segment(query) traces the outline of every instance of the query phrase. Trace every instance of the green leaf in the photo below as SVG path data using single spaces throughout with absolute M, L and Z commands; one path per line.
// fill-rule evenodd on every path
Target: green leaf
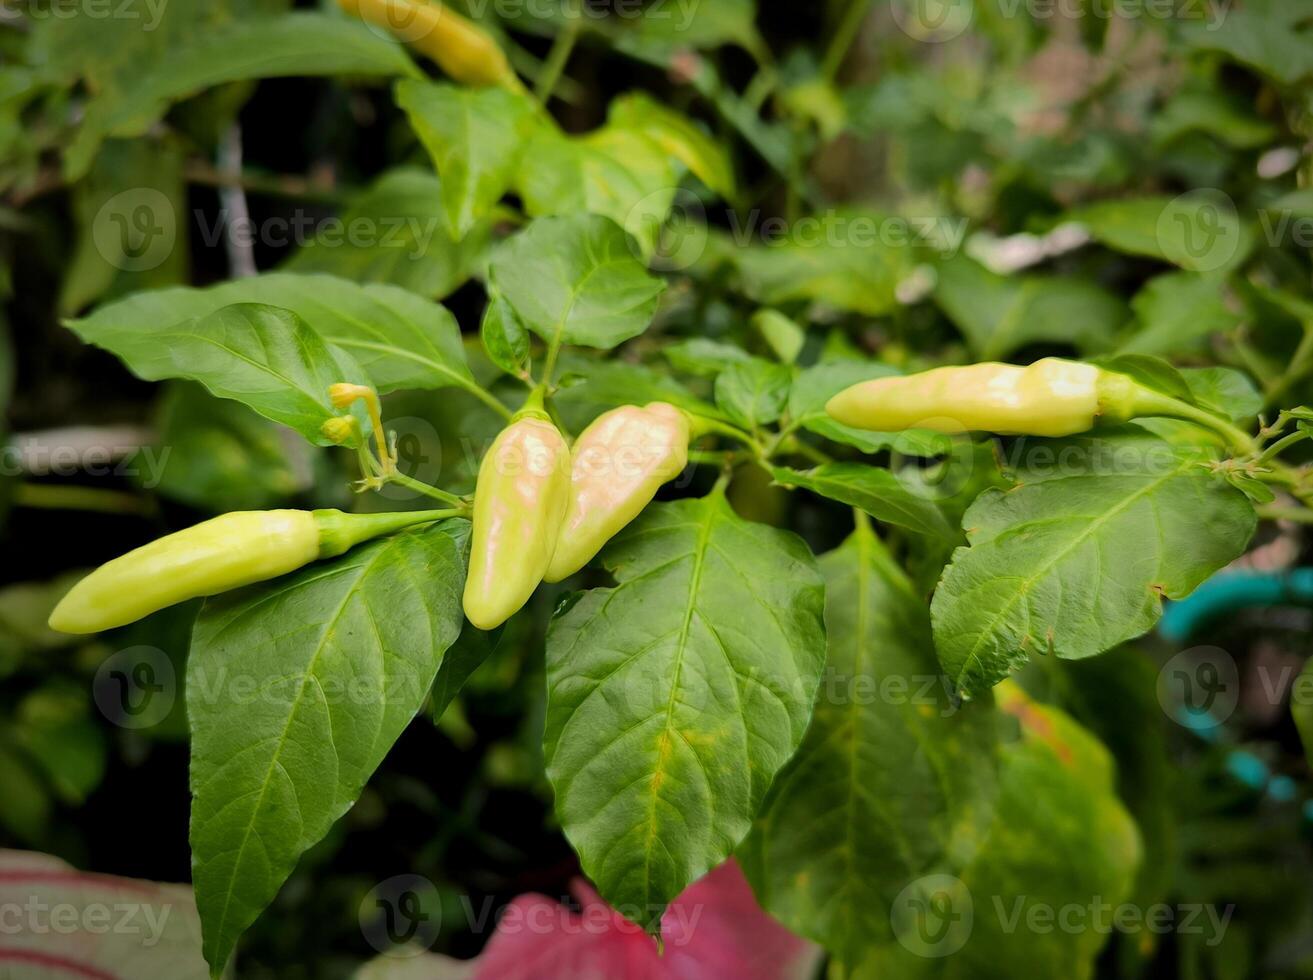
M 1306 757 L 1313 765 L 1313 659 L 1305 665 L 1294 686 L 1291 699 L 1291 712 L 1304 747 Z
M 1118 353 L 1171 354 L 1199 347 L 1205 338 L 1215 333 L 1228 333 L 1240 324 L 1240 316 L 1228 309 L 1225 301 L 1226 277 L 1216 275 L 1203 275 L 1187 272 L 1174 272 L 1158 276 L 1146 283 L 1131 301 L 1138 322 L 1133 335 L 1118 348 Z
M 480 334 L 483 346 L 491 361 L 508 374 L 525 377 L 531 365 L 529 335 L 510 304 L 498 293 L 490 297 L 481 321 Z
M 549 126 L 540 126 L 524 150 L 516 183 L 527 213 L 533 217 L 586 213 L 608 217 L 632 236 L 646 256 L 651 254 L 672 206 L 677 185 L 677 176 L 663 147 L 643 133 L 610 125 L 583 136 L 568 136 Z
M 979 693 L 1037 653 L 1073 659 L 1095 655 L 1149 630 L 1160 618 L 1162 597 L 1181 598 L 1243 551 L 1254 531 L 1257 516 L 1244 495 L 1210 472 L 1194 452 L 1180 451 L 1150 434 L 1125 434 L 1020 447 L 1032 463 L 1019 474 L 1020 485 L 1008 491 L 986 490 L 967 511 L 963 521 L 970 545 L 956 550 L 931 603 L 935 640 L 941 662 L 965 694 Z
M 89 794 L 99 786 L 105 771 L 107 750 L 102 730 L 91 715 L 89 693 L 82 688 L 55 681 L 29 693 L 18 703 L 14 718 L 15 736 L 32 760 L 39 765 L 61 799 L 72 805 L 81 805 Z
M 688 117 L 657 102 L 645 93 L 634 92 L 612 100 L 608 112 L 608 120 L 620 128 L 640 132 L 655 142 L 669 155 L 675 158 L 709 188 L 729 200 L 736 198 L 736 187 L 732 164 L 726 151 L 720 142 L 700 128 Z
M 770 471 L 777 483 L 800 487 L 860 509 L 881 521 L 934 537 L 951 541 L 961 539 L 934 501 L 905 486 L 895 474 L 886 469 L 861 463 L 826 463 L 807 471 L 771 466 Z
M 1236 369 L 1223 367 L 1181 369 L 1181 373 L 1187 383 L 1194 403 L 1215 414 L 1236 421 L 1248 420 L 1257 416 L 1264 406 L 1264 398 L 1250 378 Z
M 717 3 L 680 6 L 676 4 L 649 4 L 643 10 L 643 15 L 635 21 L 628 19 L 618 37 L 618 45 L 623 49 L 635 48 L 651 52 L 654 57 L 663 54 L 667 56 L 684 49 L 707 50 L 735 42 L 751 51 L 759 51 L 762 46 L 756 31 L 757 0 L 717 0 Z
M 949 871 L 909 880 L 890 913 L 897 941 L 878 949 L 851 975 L 857 980 L 897 977 L 908 980 L 972 980 L 982 977 L 1093 977 L 1094 959 L 1108 939 L 1108 929 L 1092 928 L 1095 902 L 1114 909 L 1131 897 L 1142 850 L 1136 826 L 1117 797 L 1112 761 L 1100 742 L 1058 709 L 1033 703 L 1013 684 L 998 688 L 999 709 L 1015 718 L 1017 735 L 1002 746 L 998 793 L 991 810 L 992 824 L 966 862 L 949 864 Z M 1077 928 L 1034 929 L 1029 917 L 1061 914 L 1067 907 L 1085 911 Z
M 201 382 L 214 396 L 238 400 L 264 417 L 292 428 L 317 445 L 331 445 L 319 430 L 323 422 L 337 414 L 328 397 L 328 387 L 340 381 L 368 383 L 369 377 L 348 352 L 328 343 L 292 311 L 262 304 L 246 303 L 221 307 L 217 311 L 150 332 L 98 328 L 89 319 L 68 324 L 86 341 L 108 349 L 122 359 L 135 374 L 144 379 L 184 378 Z
M 1278 5 L 1262 9 L 1225 9 L 1215 22 L 1201 22 L 1188 25 L 1183 34 L 1187 44 L 1197 50 L 1217 51 L 1288 86 L 1292 86 L 1313 72 L 1313 32 L 1296 28 L 1306 10 L 1292 3 L 1284 13 Z
M 803 744 L 773 785 L 752 833 L 737 855 L 762 905 L 791 929 L 820 943 L 841 963 L 858 964 L 872 947 L 894 941 L 889 918 L 894 901 L 907 882 L 971 855 L 990 824 L 997 769 L 996 718 L 990 703 L 957 705 L 935 659 L 925 603 L 873 533 L 860 527 L 840 548 L 819 558 L 825 581 L 826 673 Z
M 562 356 L 563 378 L 573 383 L 559 390 L 553 401 L 572 431 L 579 431 L 604 411 L 621 405 L 642 404 L 653 401 L 664 401 L 699 415 L 722 420 L 723 415 L 717 408 L 698 398 L 666 371 L 618 360 L 596 360 L 577 355 Z
M 204 952 L 215 974 L 225 966 L 238 938 L 274 897 L 304 851 L 320 840 L 352 804 L 394 741 L 423 705 L 448 649 L 461 632 L 467 522 L 450 521 L 408 531 L 372 543 L 328 564 L 315 564 L 290 577 L 208 600 L 196 622 L 187 669 L 187 701 L 192 732 L 191 757 L 193 882 L 204 930 Z
M 752 324 L 761 334 L 779 361 L 785 364 L 795 363 L 805 344 L 806 334 L 802 327 L 785 315 L 769 308 L 755 312 L 752 318 Z
M 733 420 L 748 429 L 754 429 L 779 419 L 787 401 L 791 382 L 791 372 L 786 366 L 755 358 L 744 362 L 732 364 L 719 374 L 715 382 L 715 399 L 718 406 Z
M 1256 237 L 1253 228 L 1241 222 L 1233 201 L 1224 193 L 1197 189 L 1177 197 L 1145 197 L 1101 202 L 1068 212 L 1063 221 L 1079 222 L 1099 241 L 1118 251 L 1155 258 L 1194 272 L 1218 272 L 1235 268 L 1244 262 L 1255 244 Z
M 624 231 L 612 221 L 599 215 L 583 214 L 539 219 L 495 249 L 490 268 L 490 279 L 527 327 L 550 344 L 570 344 L 609 349 L 643 332 L 653 319 L 665 283 L 649 274 L 636 256 Z
M 478 222 L 485 218 L 514 182 L 524 142 L 530 134 L 535 115 L 534 106 L 525 95 L 499 87 L 471 88 L 449 84 L 405 79 L 396 84 L 395 97 L 431 157 L 442 181 L 442 197 L 448 224 L 456 238 L 463 238 Z
M 1092 282 L 1068 276 L 1000 276 L 966 256 L 958 255 L 940 264 L 933 298 L 964 334 L 977 360 L 999 360 L 1027 345 L 1042 341 L 1057 341 L 1071 344 L 1084 353 L 1105 348 L 1114 334 L 1128 319 L 1127 307 L 1118 297 Z
M 713 378 L 734 365 L 752 360 L 752 355 L 738 346 L 702 337 L 694 337 L 689 339 L 664 346 L 661 352 L 676 370 L 695 376 Z
M 354 199 L 339 216 L 319 223 L 314 237 L 293 253 L 283 268 L 294 273 L 324 273 L 363 283 L 388 283 L 423 296 L 443 298 L 465 283 L 483 262 L 491 236 L 491 225 L 482 224 L 456 242 L 442 210 L 446 184 L 431 173 L 405 168 L 389 171 Z
M 726 858 L 746 836 L 772 778 L 798 746 L 809 717 L 824 658 L 823 584 L 812 555 L 796 536 L 739 519 L 720 495 L 652 506 L 602 553 L 618 585 L 586 592 L 554 619 L 547 638 L 548 706 L 544 741 L 559 818 L 589 877 L 613 905 L 636 907 L 645 925 L 655 922 L 665 905 L 687 885 Z
M 456 319 L 442 306 L 399 288 L 378 284 L 366 286 L 323 274 L 272 273 L 234 280 L 205 289 L 178 288 L 139 293 L 100 308 L 88 317 L 66 324 L 88 342 L 113 350 L 138 345 L 160 348 L 159 336 L 184 320 L 202 316 L 234 303 L 263 303 L 295 311 L 319 336 L 352 354 L 381 393 L 404 388 L 439 388 L 451 385 L 480 391 L 467 365 Z
M 803 219 L 786 240 L 734 249 L 732 253 L 746 295 L 762 305 L 776 306 L 804 299 L 837 309 L 875 316 L 888 314 L 900 306 L 896 296 L 897 285 L 912 271 L 911 248 L 884 243 L 878 233 L 880 217 L 868 215 L 827 215 Z
M 1180 92 L 1169 98 L 1150 122 L 1150 133 L 1159 148 L 1190 133 L 1201 132 L 1212 135 L 1230 146 L 1242 149 L 1254 149 L 1264 147 L 1275 139 L 1277 134 L 1275 127 L 1257 116 L 1251 108 L 1219 91 L 1203 92 Z
M 71 179 L 85 174 L 103 138 L 140 136 L 162 117 L 172 103 L 225 83 L 253 79 L 295 76 L 369 75 L 378 76 L 419 75 L 402 47 L 371 32 L 362 22 L 316 12 L 296 12 L 277 16 L 233 21 L 213 30 L 199 33 L 152 63 L 120 93 L 107 93 L 87 106 L 86 117 L 65 157 L 65 174 Z
M 200 385 L 181 382 L 168 385 L 156 412 L 155 429 L 158 436 L 154 457 L 142 452 L 132 465 L 142 486 L 194 508 L 216 514 L 234 510 L 258 510 L 283 505 L 295 494 L 308 490 L 313 482 L 313 451 L 288 430 L 280 428 L 239 403 L 210 396 Z
M 61 284 L 59 303 L 60 313 L 73 314 L 99 298 L 186 281 L 189 268 L 189 251 L 186 230 L 187 202 L 183 175 L 184 153 L 177 140 L 144 140 L 106 142 L 87 178 L 77 184 L 72 195 L 78 236 Z

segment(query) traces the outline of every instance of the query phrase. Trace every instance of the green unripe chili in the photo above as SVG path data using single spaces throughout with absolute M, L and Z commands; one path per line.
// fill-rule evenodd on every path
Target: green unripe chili
M 1062 436 L 1087 431 L 1100 419 L 1122 422 L 1134 416 L 1137 384 L 1130 378 L 1089 364 L 1048 357 L 1027 367 L 996 363 L 940 368 L 908 376 L 881 378 L 856 384 L 833 397 L 826 406 L 827 413 L 843 424 L 875 431 L 899 431 L 910 428 L 923 428 L 946 432 L 983 431 L 1014 435 Z
M 476 627 L 489 631 L 504 622 L 527 602 L 549 568 L 569 499 L 571 480 L 568 445 L 542 408 L 541 392 L 534 393 L 528 404 L 499 435 L 481 462 L 478 474 L 472 522 L 470 564 L 462 603 L 467 618 Z
M 228 513 L 159 539 L 104 564 L 76 584 L 55 608 L 48 621 L 52 629 L 68 633 L 92 633 L 125 625 L 178 602 L 219 593 L 286 574 L 310 562 L 340 555 L 355 544 L 414 525 L 455 515 L 455 510 L 356 515 L 334 510 L 275 510 Z

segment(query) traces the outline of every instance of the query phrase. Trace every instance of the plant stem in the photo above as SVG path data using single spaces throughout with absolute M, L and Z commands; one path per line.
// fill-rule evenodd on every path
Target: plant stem
M 68 486 L 38 483 L 20 483 L 13 489 L 12 502 L 16 506 L 40 509 L 89 511 L 110 514 L 146 516 L 154 513 L 154 507 L 149 501 L 127 492 L 80 486 Z
M 463 512 L 468 510 L 468 504 L 459 496 L 432 486 L 395 470 L 388 478 L 388 482 L 392 482 L 422 494 L 455 506 Z
M 577 0 L 573 3 L 567 3 L 565 7 L 566 23 L 554 39 L 553 43 L 534 88 L 534 93 L 539 102 L 546 106 L 550 99 L 560 77 L 578 39 L 581 23 Z
M 1136 387 L 1134 415 L 1171 417 L 1190 421 L 1213 431 L 1224 438 L 1230 446 L 1242 455 L 1254 455 L 1258 450 L 1256 442 L 1251 436 L 1228 422 L 1208 412 L 1175 398 L 1141 386 Z
M 1266 448 L 1256 461 L 1261 464 L 1270 460 L 1292 445 L 1309 438 L 1309 434 L 1299 429 L 1278 440 Z
M 821 74 L 828 81 L 834 80 L 870 9 L 871 0 L 852 0 L 827 48 L 822 65 Z
M 1288 366 L 1281 376 L 1265 393 L 1265 405 L 1271 407 L 1305 376 L 1313 359 L 1313 324 L 1306 322 L 1302 324 L 1303 334 L 1295 352 L 1292 356 Z
M 1256 509 L 1262 519 L 1277 520 L 1285 520 L 1305 524 L 1313 524 L 1313 511 L 1306 508 L 1276 506 L 1278 505 L 1266 505 Z
M 497 398 L 476 383 L 466 384 L 465 389 L 508 421 L 512 418 L 513 412 L 502 403 Z

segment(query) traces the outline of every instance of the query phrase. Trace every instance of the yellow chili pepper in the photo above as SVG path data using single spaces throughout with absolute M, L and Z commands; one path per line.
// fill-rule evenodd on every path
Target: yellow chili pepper
M 519 81 L 496 40 L 479 26 L 441 3 L 422 0 L 339 0 L 340 6 L 348 12 L 387 30 L 419 52 L 432 59 L 455 81 L 472 85 L 499 85 L 519 89 Z
M 50 628 L 67 633 L 92 633 L 128 624 L 175 603 L 219 593 L 286 574 L 314 560 L 339 555 L 360 542 L 410 526 L 452 516 L 456 511 L 435 511 L 353 515 L 334 510 L 277 510 L 228 513 L 159 539 L 104 564 L 76 584 L 58 604 L 49 619 Z
M 611 538 L 636 517 L 653 498 L 658 488 L 683 470 L 687 463 L 690 422 L 686 414 L 668 403 L 655 402 L 643 407 L 625 406 L 603 414 L 584 431 L 573 448 L 570 502 L 545 579 L 548 583 L 560 581 L 586 565 Z
M 536 404 L 521 411 L 499 435 L 480 465 L 474 502 L 470 565 L 463 600 L 466 617 L 479 629 L 490 630 L 501 624 L 526 603 L 547 571 L 555 549 L 559 527 L 565 515 L 570 493 L 569 449 L 562 435 Z
M 1026 367 L 997 363 L 983 363 L 962 367 L 944 367 L 908 376 L 880 378 L 856 384 L 831 398 L 826 407 L 827 414 L 843 424 L 874 431 L 898 431 L 912 427 L 947 432 L 974 430 L 1016 435 L 1063 436 L 1090 430 L 1098 420 L 1125 421 L 1138 414 L 1139 396 L 1145 392 L 1132 378 L 1088 364 L 1047 357 Z

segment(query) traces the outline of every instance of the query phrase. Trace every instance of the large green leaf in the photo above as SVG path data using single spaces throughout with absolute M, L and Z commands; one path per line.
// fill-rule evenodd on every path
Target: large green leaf
M 321 337 L 353 354 L 375 386 L 384 392 L 404 388 L 437 388 L 454 385 L 470 390 L 478 389 L 466 361 L 456 320 L 444 307 L 401 289 L 384 285 L 363 285 L 323 274 L 273 273 L 230 281 L 206 289 L 178 288 L 139 293 L 96 310 L 91 316 L 67 324 L 85 340 L 115 351 L 126 346 L 161 347 L 158 337 L 183 320 L 204 315 L 234 303 L 264 303 L 294 311 Z
M 329 400 L 328 388 L 338 382 L 369 383 L 368 375 L 348 352 L 325 340 L 291 310 L 255 303 L 238 303 L 155 330 L 101 329 L 90 320 L 74 321 L 69 325 L 85 340 L 107 349 L 121 358 L 136 375 L 147 380 L 182 378 L 198 381 L 216 396 L 238 400 L 268 419 L 289 426 L 320 446 L 332 444 L 320 431 L 323 422 L 337 414 Z
M 484 260 L 492 229 L 486 223 L 470 230 L 457 242 L 443 213 L 445 183 L 431 173 L 405 168 L 390 171 L 354 199 L 341 215 L 320 224 L 314 237 L 294 253 L 283 268 L 298 273 L 322 272 L 359 282 L 389 283 L 423 296 L 443 298 L 467 281 Z
M 1068 212 L 1064 220 L 1077 222 L 1086 227 L 1094 238 L 1119 251 L 1156 258 L 1190 271 L 1205 273 L 1233 269 L 1247 258 L 1257 239 L 1253 228 L 1241 221 L 1233 201 L 1221 192 L 1198 190 L 1175 197 L 1148 197 L 1100 202 Z
M 957 256 L 939 265 L 934 299 L 963 332 L 977 360 L 998 360 L 1036 341 L 1061 341 L 1086 352 L 1105 348 L 1118 328 L 1130 317 L 1124 303 L 1116 296 L 1091 281 L 1069 277 L 1030 275 L 1008 277 L 995 274 L 966 256 Z
M 353 75 L 391 76 L 419 74 L 402 47 L 375 34 L 359 21 L 317 12 L 296 12 L 278 16 L 236 20 L 192 36 L 145 66 L 144 72 L 120 92 L 109 92 L 88 105 L 86 117 L 65 157 L 65 169 L 68 177 L 79 177 L 87 170 L 101 141 L 108 136 L 138 136 L 163 116 L 170 104 L 227 82 L 274 77 Z
M 532 216 L 569 215 L 585 212 L 610 218 L 632 235 L 645 254 L 651 253 L 672 206 L 678 177 L 667 153 L 657 141 L 637 130 L 610 125 L 583 136 L 568 136 L 549 126 L 540 126 L 524 150 L 516 183 L 527 212 Z
M 177 381 L 166 388 L 156 412 L 154 430 L 158 438 L 153 457 L 143 451 L 134 465 L 141 486 L 199 510 L 220 513 L 232 510 L 258 510 L 286 504 L 291 497 L 310 488 L 314 477 L 314 450 L 285 429 L 271 423 L 237 402 L 211 397 L 198 385 Z
M 988 702 L 958 706 L 933 654 L 926 603 L 869 528 L 860 527 L 841 547 L 819 559 L 826 586 L 827 670 L 803 745 L 773 785 L 753 832 L 737 855 L 764 907 L 795 931 L 820 943 L 842 963 L 857 964 L 872 947 L 894 941 L 889 912 L 908 880 L 969 860 L 990 824 L 997 765 L 996 716 Z
M 625 232 L 610 219 L 594 214 L 579 213 L 568 216 L 537 219 L 522 232 L 505 241 L 494 253 L 490 268 L 491 282 L 528 327 L 549 343 L 611 348 L 645 331 L 652 319 L 665 283 L 649 274 L 634 252 Z
M 728 365 L 716 378 L 714 392 L 716 403 L 731 419 L 751 430 L 779 418 L 787 402 L 792 378 L 789 367 L 754 357 L 745 361 Z
M 682 164 L 712 190 L 732 201 L 736 194 L 735 178 L 729 157 L 723 145 L 684 115 L 663 105 L 644 93 L 634 92 L 612 100 L 608 112 L 609 120 L 621 127 L 642 132 Z
M 315 564 L 290 577 L 207 601 L 196 623 L 187 670 L 187 703 L 192 732 L 191 757 L 193 882 L 203 924 L 205 956 L 216 972 L 224 967 L 238 938 L 274 897 L 304 851 L 316 843 L 351 806 L 386 752 L 424 703 L 448 649 L 460 634 L 467 522 L 450 521 L 411 530 L 371 543 L 329 564 Z
M 896 474 L 885 468 L 854 462 L 831 462 L 803 471 L 773 465 L 770 470 L 776 482 L 800 487 L 860 509 L 879 520 L 937 538 L 953 541 L 961 539 L 932 498 L 917 492 L 915 485 L 904 485 Z
M 1296 27 L 1309 11 L 1297 1 L 1284 4 L 1246 5 L 1245 9 L 1223 8 L 1217 11 L 1216 19 L 1189 24 L 1183 32 L 1186 42 L 1196 49 L 1222 52 L 1232 59 L 1258 71 L 1285 85 L 1293 85 L 1313 72 L 1313 32 Z
M 858 980 L 1007 980 L 1020 976 L 1087 980 L 1093 975 L 1094 959 L 1107 940 L 1109 912 L 1131 897 L 1141 848 L 1135 825 L 1116 796 L 1113 765 L 1104 746 L 1060 710 L 1033 703 L 1011 683 L 998 689 L 999 709 L 1015 718 L 1017 736 L 1002 746 L 998 793 L 991 812 L 992 824 L 964 866 L 955 859 L 937 873 L 907 880 L 890 913 L 897 942 L 878 948 L 852 976 Z
M 887 219 L 874 215 L 834 213 L 802 219 L 784 234 L 765 243 L 738 248 L 731 252 L 747 295 L 761 304 L 772 306 L 806 299 L 833 308 L 875 316 L 888 314 L 900 305 L 895 290 L 913 267 L 911 247 L 887 243 L 879 234 Z
M 429 153 L 442 180 L 442 197 L 448 224 L 456 238 L 463 238 L 492 208 L 508 190 L 516 174 L 521 152 L 536 117 L 534 106 L 524 95 L 499 87 L 473 88 L 406 79 L 396 83 L 396 103 L 407 113 L 412 127 Z
M 1168 355 L 1198 347 L 1210 334 L 1229 332 L 1239 324 L 1240 316 L 1228 309 L 1224 301 L 1226 280 L 1224 276 L 1174 272 L 1156 277 L 1145 284 L 1131 302 L 1138 322 L 1136 332 L 1117 349 L 1119 354 L 1139 353 Z
M 1255 528 L 1256 516 L 1248 500 L 1189 450 L 1181 450 L 1146 432 L 1040 443 L 1022 442 L 1020 484 L 1010 491 L 986 490 L 967 511 L 963 520 L 970 545 L 957 550 L 936 591 L 932 606 L 935 642 L 941 662 L 966 695 L 988 688 L 1036 653 L 1076 659 L 1095 655 L 1149 630 L 1160 617 L 1162 597 L 1181 598 L 1243 551 Z
M 77 183 L 72 199 L 78 232 L 76 246 L 65 269 L 59 297 L 59 311 L 72 315 L 100 298 L 186 281 L 188 275 L 187 204 L 183 171 L 185 155 L 177 140 L 142 140 L 106 142 L 86 180 Z
M 548 765 L 562 827 L 603 896 L 650 926 L 681 889 L 726 858 L 746 835 L 772 778 L 800 744 L 824 661 L 823 584 L 811 554 L 794 535 L 738 519 L 721 495 L 652 506 L 602 554 L 618 585 L 586 592 L 553 621 L 547 639 L 548 707 L 544 739 Z

